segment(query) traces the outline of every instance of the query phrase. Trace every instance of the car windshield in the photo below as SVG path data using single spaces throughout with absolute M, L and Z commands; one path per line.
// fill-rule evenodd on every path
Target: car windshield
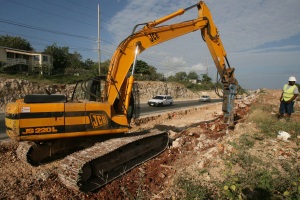
M 160 99 L 161 100 L 165 98 L 162 96 L 156 96 L 152 98 L 155 99 Z
M 203 96 L 200 98 L 208 98 L 208 96 Z

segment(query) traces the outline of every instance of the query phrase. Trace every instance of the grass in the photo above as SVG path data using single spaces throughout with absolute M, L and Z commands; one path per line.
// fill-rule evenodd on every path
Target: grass
M 255 107 L 251 109 L 250 114 L 248 120 L 250 122 L 254 122 L 258 127 L 261 131 L 261 132 L 270 137 L 273 137 L 277 135 L 279 131 L 283 131 L 288 132 L 291 136 L 293 138 L 297 138 L 298 135 L 300 135 L 300 123 L 292 120 L 287 122 L 286 120 L 278 120 L 276 116 L 269 113 L 274 109 L 270 105 L 270 107 L 265 106 L 263 107 Z
M 213 197 L 212 193 L 207 187 L 202 185 L 198 182 L 193 181 L 192 178 L 185 175 L 181 175 L 183 176 L 179 176 L 176 180 L 176 189 L 178 192 L 179 199 L 185 200 L 200 199 L 198 200 L 207 199 L 213 199 Z

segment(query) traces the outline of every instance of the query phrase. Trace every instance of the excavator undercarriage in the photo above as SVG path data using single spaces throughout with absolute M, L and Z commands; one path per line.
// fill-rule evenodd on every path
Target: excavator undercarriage
M 107 136 L 97 137 L 58 140 L 41 144 L 28 141 L 20 142 L 17 151 L 18 158 L 24 162 L 36 166 L 60 159 L 59 172 L 59 178 L 67 187 L 85 192 L 97 190 L 111 181 L 123 175 L 128 171 L 138 165 L 156 156 L 164 151 L 168 146 L 169 142 L 168 133 L 156 130 L 135 133 L 116 135 L 112 138 Z
M 89 191 L 93 191 L 100 188 L 115 179 L 123 175 L 136 166 L 148 160 L 164 151 L 167 148 L 169 141 L 167 132 L 158 132 L 153 131 L 150 133 L 132 133 L 120 138 L 105 141 L 100 143 L 96 143 L 94 146 L 72 154 L 63 159 L 60 166 L 59 173 L 59 178 L 67 187 L 85 192 Z
M 88 148 L 92 146 L 98 142 L 102 142 L 108 139 L 112 139 L 118 137 L 122 137 L 123 134 L 116 134 L 112 136 L 103 135 L 105 136 L 96 136 L 77 138 L 71 138 L 56 140 L 45 141 L 41 142 L 25 141 L 19 142 L 17 150 L 17 155 L 20 160 L 33 166 L 37 166 L 45 164 L 64 157 L 77 151 Z

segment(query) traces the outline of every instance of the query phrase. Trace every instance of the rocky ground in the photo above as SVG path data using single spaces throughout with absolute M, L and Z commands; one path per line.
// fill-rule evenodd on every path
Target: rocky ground
M 280 91 L 267 90 L 265 94 L 259 94 L 236 102 L 236 124 L 234 128 L 228 128 L 222 121 L 221 103 L 174 112 L 162 114 L 158 116 L 146 116 L 132 123 L 132 132 L 148 129 L 156 129 L 168 131 L 172 142 L 171 146 L 160 155 L 137 167 L 122 177 L 108 184 L 100 190 L 93 193 L 84 193 L 68 189 L 59 181 L 56 170 L 60 161 L 38 167 L 32 167 L 19 161 L 16 154 L 17 143 L 6 140 L 0 141 L 0 191 L 0 199 L 183 199 L 195 199 L 184 194 L 184 185 L 179 186 L 181 180 L 189 178 L 194 181 L 205 183 L 207 188 L 216 193 L 210 195 L 217 197 L 219 190 L 217 182 L 224 182 L 224 174 L 228 168 L 227 158 L 237 152 L 237 148 L 233 143 L 246 134 L 256 134 L 260 132 L 256 125 L 248 120 L 249 109 L 257 104 L 278 105 L 279 101 Z M 294 138 L 288 142 L 283 142 L 275 137 L 267 140 L 261 140 L 253 146 L 250 153 L 270 161 L 273 167 L 281 168 L 278 160 L 282 159 L 299 163 L 300 155 L 297 150 L 298 139 Z M 299 112 L 300 105 L 296 105 L 296 112 L 293 116 L 292 121 L 300 121 Z M 235 172 L 241 170 L 240 166 L 234 165 Z M 192 191 L 190 184 L 187 189 Z M 275 111 L 269 115 L 275 115 Z
M 36 82 L 32 82 L 25 79 L 13 79 L 3 78 L 0 73 L 0 112 L 3 112 L 7 103 L 13 101 L 17 99 L 24 98 L 25 95 L 30 94 L 46 94 L 46 89 L 52 94 L 63 94 L 69 99 L 71 98 L 75 84 L 51 84 Z M 157 81 L 137 81 L 136 83 L 138 84 L 140 95 L 140 102 L 146 102 L 154 96 L 161 94 L 167 94 L 171 96 L 176 100 L 198 99 L 202 95 L 208 95 L 212 98 L 218 98 L 214 91 L 193 92 L 189 90 L 184 86 L 178 83 L 169 83 Z

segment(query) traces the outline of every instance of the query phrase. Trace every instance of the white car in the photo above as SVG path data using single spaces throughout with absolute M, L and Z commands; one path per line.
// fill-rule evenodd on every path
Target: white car
M 199 100 L 199 102 L 210 102 L 211 100 L 210 96 L 206 95 L 202 95 Z
M 173 104 L 173 100 L 171 96 L 167 95 L 158 95 L 152 98 L 153 99 L 148 100 L 148 105 L 151 106 L 160 106 L 171 105 Z

